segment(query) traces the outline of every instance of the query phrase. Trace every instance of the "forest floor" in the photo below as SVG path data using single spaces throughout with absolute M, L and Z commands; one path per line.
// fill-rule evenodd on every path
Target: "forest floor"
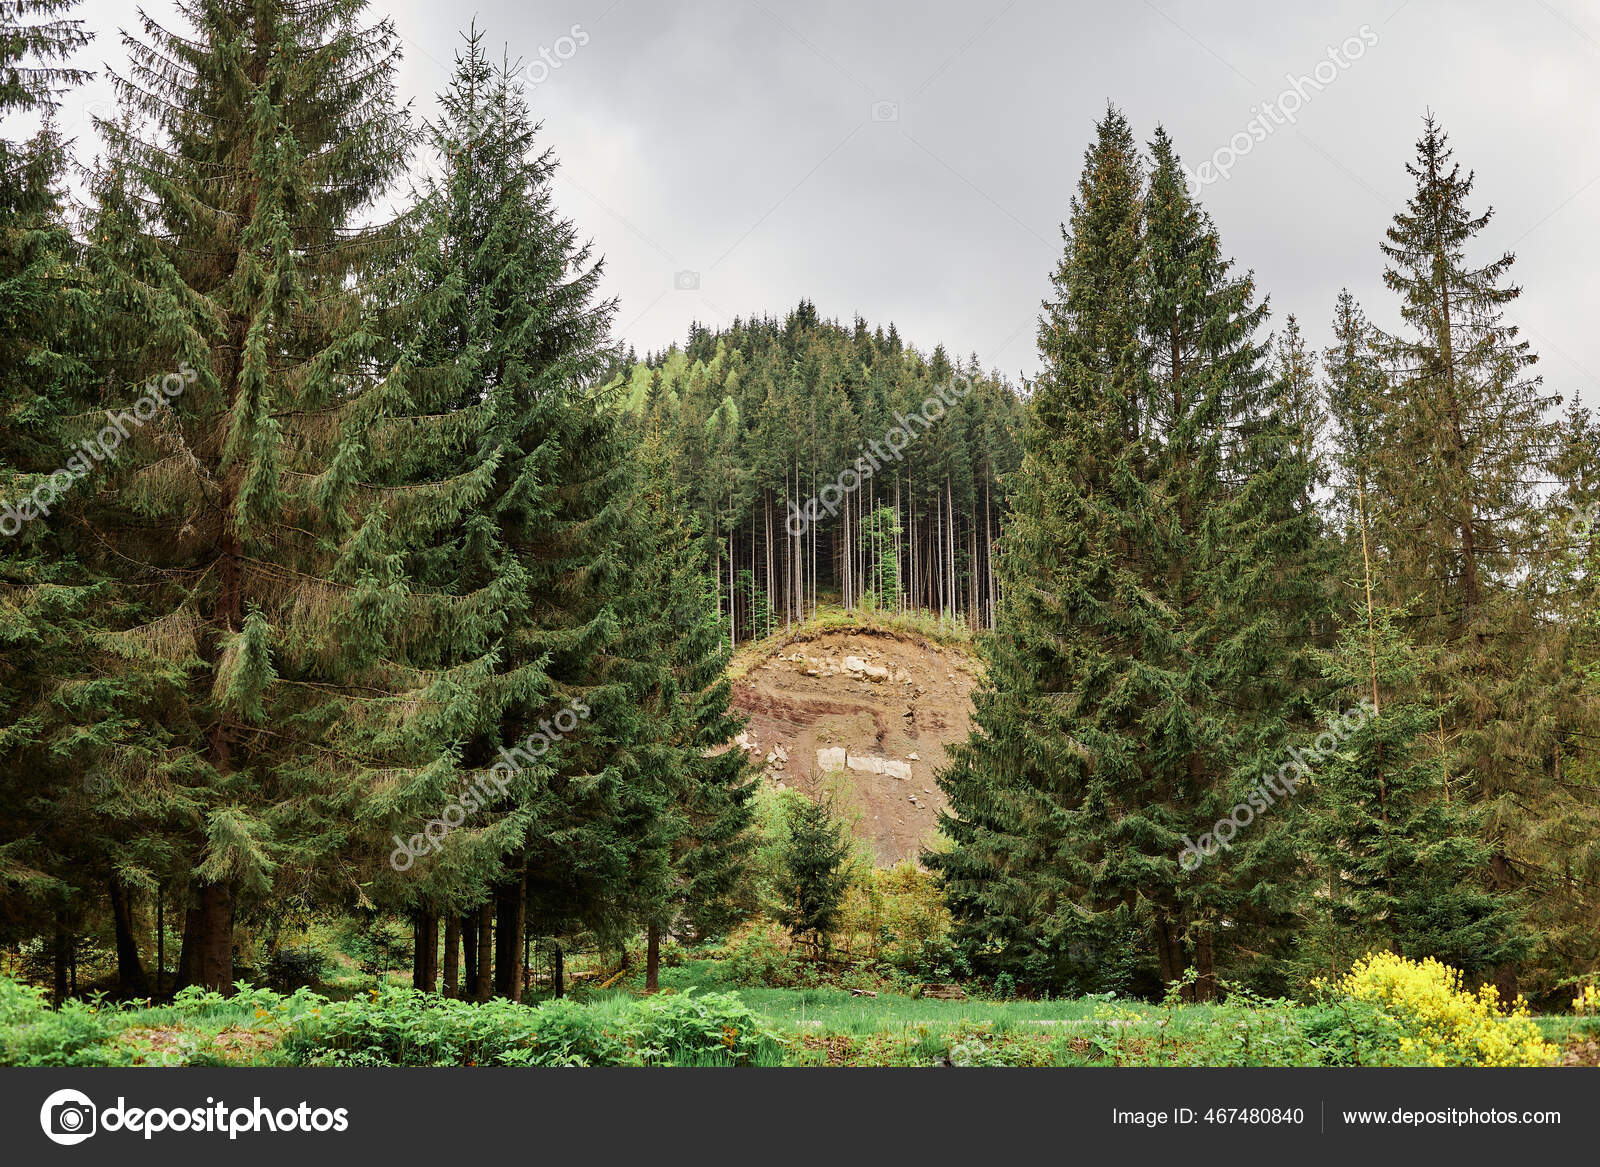
M 890 865 L 916 856 L 933 839 L 945 800 L 933 776 L 945 764 L 948 748 L 968 735 L 978 665 L 969 644 L 950 628 L 889 619 L 876 621 L 855 616 L 849 620 L 823 618 L 754 644 L 742 651 L 734 669 L 734 704 L 750 718 L 741 743 L 772 785 L 794 787 L 811 796 L 831 791 L 880 865 Z

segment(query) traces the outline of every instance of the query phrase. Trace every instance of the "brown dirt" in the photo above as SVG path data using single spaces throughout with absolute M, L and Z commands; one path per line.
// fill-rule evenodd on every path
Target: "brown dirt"
M 814 797 L 829 781 L 818 765 L 818 750 L 843 747 L 851 758 L 878 758 L 910 764 L 909 778 L 846 768 L 841 785 L 848 812 L 855 812 L 857 836 L 871 843 L 878 863 L 886 865 L 914 857 L 933 837 L 945 798 L 934 781 L 934 772 L 946 763 L 946 747 L 968 735 L 976 663 L 961 650 L 897 632 L 860 630 L 823 632 L 809 639 L 780 642 L 734 684 L 734 704 L 749 715 L 747 746 L 755 762 L 768 764 L 765 781 L 787 785 Z M 846 658 L 856 658 L 870 668 L 854 671 L 846 667 Z M 770 758 L 781 745 L 788 759 Z M 888 674 L 873 680 L 873 669 Z
M 214 1034 L 185 1030 L 179 1027 L 135 1027 L 125 1030 L 120 1036 L 123 1041 L 134 1045 L 142 1051 L 134 1058 L 136 1064 L 143 1064 L 149 1054 L 161 1055 L 174 1051 L 181 1051 L 187 1045 L 192 1048 L 203 1048 L 228 1060 L 247 1060 L 278 1043 L 282 1037 L 281 1029 L 258 1030 L 234 1026 L 225 1028 Z

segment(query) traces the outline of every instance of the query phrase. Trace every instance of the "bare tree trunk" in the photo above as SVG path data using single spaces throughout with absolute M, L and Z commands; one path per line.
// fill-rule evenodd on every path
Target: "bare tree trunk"
M 442 995 L 447 998 L 458 998 L 460 993 L 460 981 L 459 983 L 462 930 L 462 918 L 452 910 L 445 919 L 442 991 Z
M 475 909 L 471 914 L 462 914 L 461 921 L 463 960 L 463 978 L 461 986 L 461 996 L 466 999 L 471 999 L 476 993 L 478 971 L 479 931 L 479 914 Z
M 652 993 L 659 989 L 658 979 L 660 960 L 660 927 L 658 923 L 652 922 L 648 925 L 647 938 L 646 991 Z
M 985 519 L 986 541 L 986 561 L 988 585 L 988 628 L 993 631 L 996 626 L 996 575 L 994 557 L 993 515 L 991 491 L 992 468 L 985 481 Z
M 523 981 L 522 969 L 526 895 L 526 874 L 524 870 L 517 877 L 501 885 L 496 894 L 497 913 L 494 987 L 495 995 L 517 1002 L 522 999 Z
M 118 968 L 118 994 L 123 997 L 143 997 L 149 995 L 150 989 L 142 964 L 133 926 L 131 896 L 121 881 L 114 878 L 109 881 L 109 894 L 112 910 Z
M 473 1000 L 486 1001 L 493 995 L 494 925 L 494 903 L 492 899 L 487 899 L 477 910 L 476 935 L 477 954 L 473 994 Z
M 1194 999 L 1197 1003 L 1213 1001 L 1217 998 L 1218 992 L 1214 962 L 1213 933 L 1209 927 L 1202 927 L 1195 939 L 1195 962 L 1197 977 L 1194 988 Z
M 52 1003 L 58 1007 L 66 1000 L 69 994 L 69 968 L 74 938 L 66 922 L 65 913 L 58 916 L 54 930 Z
M 155 991 L 158 996 L 162 993 L 165 959 L 164 883 L 157 890 L 156 935 L 156 975 Z
M 189 907 L 185 909 L 183 930 L 174 988 L 178 990 L 200 982 L 200 912 L 198 907 Z
M 200 889 L 200 928 L 199 985 L 228 996 L 233 993 L 233 967 L 232 944 L 234 916 L 234 902 L 231 887 L 225 883 L 206 883 Z
M 949 599 L 948 606 L 951 622 L 954 623 L 957 615 L 957 584 L 955 568 L 956 522 L 950 478 L 947 474 L 946 482 L 947 557 L 948 561 L 948 587 Z
M 436 909 L 429 905 L 418 908 L 414 916 L 415 936 L 414 940 L 413 987 L 424 992 L 432 993 L 436 991 L 439 971 L 438 945 L 439 939 L 439 917 Z

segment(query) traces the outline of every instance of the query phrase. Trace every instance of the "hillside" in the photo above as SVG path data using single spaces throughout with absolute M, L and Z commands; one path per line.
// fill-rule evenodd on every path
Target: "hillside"
M 857 836 L 870 843 L 878 862 L 887 865 L 915 856 L 933 838 L 945 799 L 933 779 L 950 745 L 967 735 L 978 663 L 967 646 L 955 638 L 935 638 L 903 623 L 811 623 L 744 649 L 735 670 L 734 704 L 750 718 L 739 744 L 766 768 L 766 781 L 815 795 L 821 787 L 838 789 L 846 814 L 854 817 Z

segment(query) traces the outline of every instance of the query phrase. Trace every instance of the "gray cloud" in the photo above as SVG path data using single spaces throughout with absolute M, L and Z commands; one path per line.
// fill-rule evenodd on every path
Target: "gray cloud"
M 826 314 L 894 322 L 920 346 L 941 342 L 1012 374 L 1035 370 L 1034 326 L 1084 147 L 1108 99 L 1122 107 L 1144 139 L 1162 122 L 1195 167 L 1250 121 L 1257 108 L 1366 24 L 1379 42 L 1234 166 L 1230 177 L 1200 192 L 1230 252 L 1272 298 L 1274 321 L 1293 311 L 1322 346 L 1338 288 L 1348 284 L 1379 323 L 1396 323 L 1395 302 L 1382 286 L 1378 240 L 1411 187 L 1403 169 L 1429 106 L 1450 131 L 1458 160 L 1478 173 L 1477 200 L 1497 208 L 1478 259 L 1513 248 L 1525 295 L 1512 314 L 1539 351 L 1548 388 L 1600 405 L 1600 337 L 1590 285 L 1600 246 L 1600 160 L 1584 146 L 1600 138 L 1600 17 L 1571 0 L 1511 6 L 1478 0 L 1337 0 L 1312 6 L 1233 0 L 1150 0 L 1113 6 L 1088 3 L 798 0 L 546 0 L 533 4 L 493 0 L 475 9 L 490 42 L 530 61 L 580 23 L 590 39 L 531 92 L 560 160 L 559 203 L 604 254 L 622 335 L 644 351 L 683 338 L 692 319 L 715 325 L 736 314 L 780 313 L 806 295 Z M 427 114 L 471 8 L 407 0 L 387 6 L 407 44 L 400 85 Z M 127 0 L 90 0 L 80 11 L 100 33 L 87 58 L 119 61 L 116 27 L 135 23 Z M 676 271 L 699 272 L 699 289 L 675 290 Z M 103 100 L 108 90 L 98 81 L 79 100 Z M 165 20 L 171 7 L 158 1 L 147 10 Z

